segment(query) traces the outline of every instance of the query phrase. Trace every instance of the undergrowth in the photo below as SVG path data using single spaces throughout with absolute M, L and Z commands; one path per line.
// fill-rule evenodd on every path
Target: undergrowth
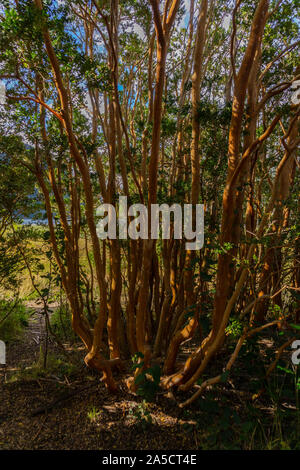
M 0 302 L 0 339 L 5 342 L 8 343 L 20 338 L 24 332 L 24 328 L 28 326 L 29 311 L 21 301 L 16 303 L 6 300 L 1 299 Z

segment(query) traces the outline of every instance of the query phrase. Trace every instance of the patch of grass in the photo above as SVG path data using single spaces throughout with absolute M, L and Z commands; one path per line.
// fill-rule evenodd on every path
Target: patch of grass
M 93 408 L 89 411 L 88 411 L 87 415 L 88 419 L 92 422 L 95 422 L 100 415 L 101 413 L 101 411 L 99 411 L 95 408 L 97 407 L 91 407 Z
M 65 377 L 69 377 L 77 372 L 78 369 L 76 365 L 70 363 L 64 358 L 58 357 L 52 353 L 48 353 L 47 358 L 46 368 L 43 367 L 44 359 L 42 350 L 40 350 L 40 356 L 37 362 L 33 363 L 31 366 L 23 367 L 18 371 L 10 377 L 9 382 L 24 381 L 36 380 L 42 377 L 55 376 L 56 378 L 64 380 Z
M 24 329 L 28 324 L 29 311 L 22 302 L 18 302 L 15 306 L 14 302 L 5 300 L 0 300 L 0 339 L 7 343 L 19 339 L 24 331 Z
M 62 341 L 74 342 L 77 338 L 72 328 L 71 321 L 71 317 L 70 313 L 67 308 L 61 307 L 56 310 L 51 316 L 50 322 L 53 333 Z

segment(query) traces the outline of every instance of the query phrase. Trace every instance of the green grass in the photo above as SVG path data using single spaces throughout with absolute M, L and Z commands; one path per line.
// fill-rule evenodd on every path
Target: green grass
M 50 324 L 53 332 L 58 339 L 63 342 L 66 341 L 70 342 L 74 342 L 77 338 L 77 337 L 73 331 L 71 323 L 71 316 L 69 311 L 64 307 L 57 308 L 51 316 Z
M 89 411 L 88 411 L 87 415 L 88 419 L 92 422 L 95 422 L 100 415 L 101 413 L 102 412 L 98 410 L 94 407 L 91 407 L 93 408 Z
M 0 339 L 7 343 L 18 339 L 22 336 L 25 327 L 28 326 L 29 311 L 22 302 L 18 302 L 14 307 L 14 301 L 8 301 L 2 299 L 0 302 Z
M 63 380 L 67 377 L 70 377 L 78 371 L 78 367 L 74 364 L 69 363 L 65 358 L 59 357 L 55 354 L 49 353 L 47 355 L 46 368 L 44 368 L 44 356 L 41 348 L 39 359 L 35 362 L 29 366 L 23 367 L 11 376 L 8 381 L 10 382 L 25 381 L 36 380 L 43 377 L 47 377 L 52 375 L 59 379 Z

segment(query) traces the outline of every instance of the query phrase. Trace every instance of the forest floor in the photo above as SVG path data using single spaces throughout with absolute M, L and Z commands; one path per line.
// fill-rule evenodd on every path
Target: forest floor
M 277 374 L 274 383 L 269 383 L 270 389 L 258 400 L 252 401 L 253 392 L 257 389 L 256 378 L 251 376 L 250 366 L 257 369 L 257 359 L 245 370 L 240 367 L 234 377 L 211 390 L 187 409 L 178 408 L 178 403 L 187 397 L 176 393 L 176 397 L 159 392 L 152 402 L 147 402 L 141 397 L 128 391 L 125 383 L 126 373 L 115 377 L 121 383 L 119 394 L 113 395 L 108 393 L 98 375 L 83 365 L 84 349 L 78 344 L 64 344 L 69 356 L 68 361 L 53 340 L 48 343 L 47 372 L 42 370 L 41 353 L 45 340 L 44 321 L 39 308 L 35 308 L 22 339 L 7 345 L 7 367 L 0 372 L 0 449 L 5 450 L 47 449 L 144 450 L 251 449 L 300 449 L 299 429 L 300 422 L 295 393 L 286 386 L 288 373 L 283 377 Z M 275 350 L 273 338 L 261 345 L 261 355 L 265 357 L 267 348 Z M 225 358 L 217 358 L 210 371 L 211 375 L 219 371 Z M 183 353 L 188 353 L 188 343 Z M 130 373 L 130 362 L 128 365 L 128 377 Z

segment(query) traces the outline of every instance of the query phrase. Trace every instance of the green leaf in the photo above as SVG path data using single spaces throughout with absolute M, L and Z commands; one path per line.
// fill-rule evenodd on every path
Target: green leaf
M 220 381 L 222 383 L 226 382 L 229 376 L 230 372 L 231 371 L 226 371 L 222 373 Z

